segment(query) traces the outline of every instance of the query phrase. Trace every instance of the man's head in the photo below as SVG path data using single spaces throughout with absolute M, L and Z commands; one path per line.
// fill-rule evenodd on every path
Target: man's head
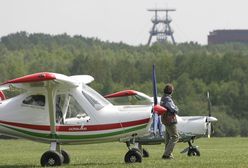
M 173 93 L 174 89 L 173 85 L 169 83 L 167 84 L 166 85 L 164 89 L 164 94 L 172 95 L 171 94 Z

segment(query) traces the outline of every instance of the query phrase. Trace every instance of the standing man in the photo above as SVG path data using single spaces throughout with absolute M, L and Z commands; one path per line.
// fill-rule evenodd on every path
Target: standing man
M 176 115 L 179 111 L 178 107 L 175 105 L 172 99 L 172 94 L 174 90 L 174 88 L 172 84 L 166 84 L 165 88 L 164 89 L 164 94 L 162 98 L 161 97 L 160 105 L 166 108 L 167 110 L 167 112 L 162 115 L 162 122 L 165 126 L 166 127 L 165 136 L 165 149 L 164 153 L 162 157 L 164 159 L 172 159 L 174 158 L 172 154 L 174 148 L 179 139 L 179 137 L 176 124 L 177 124 L 177 120 Z

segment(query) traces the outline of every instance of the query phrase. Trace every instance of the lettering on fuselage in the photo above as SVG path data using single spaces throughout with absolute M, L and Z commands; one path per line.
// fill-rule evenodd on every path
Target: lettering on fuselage
M 84 126 L 80 127 L 72 127 L 67 130 L 71 131 L 86 131 L 87 129 L 87 127 L 82 127 Z

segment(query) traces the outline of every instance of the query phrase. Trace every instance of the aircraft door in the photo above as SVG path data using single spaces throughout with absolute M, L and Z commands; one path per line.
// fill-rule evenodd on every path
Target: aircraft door
M 80 125 L 82 126 L 89 122 L 90 118 L 85 111 L 79 104 L 73 96 L 69 94 L 65 94 L 61 95 L 58 95 L 56 99 L 56 121 L 61 124 L 68 125 Z

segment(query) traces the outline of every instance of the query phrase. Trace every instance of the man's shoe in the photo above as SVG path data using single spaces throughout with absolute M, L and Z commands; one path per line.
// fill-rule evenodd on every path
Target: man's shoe
M 172 156 L 168 156 L 164 155 L 163 154 L 162 159 L 166 159 L 167 161 L 167 159 L 170 160 L 175 158 Z

